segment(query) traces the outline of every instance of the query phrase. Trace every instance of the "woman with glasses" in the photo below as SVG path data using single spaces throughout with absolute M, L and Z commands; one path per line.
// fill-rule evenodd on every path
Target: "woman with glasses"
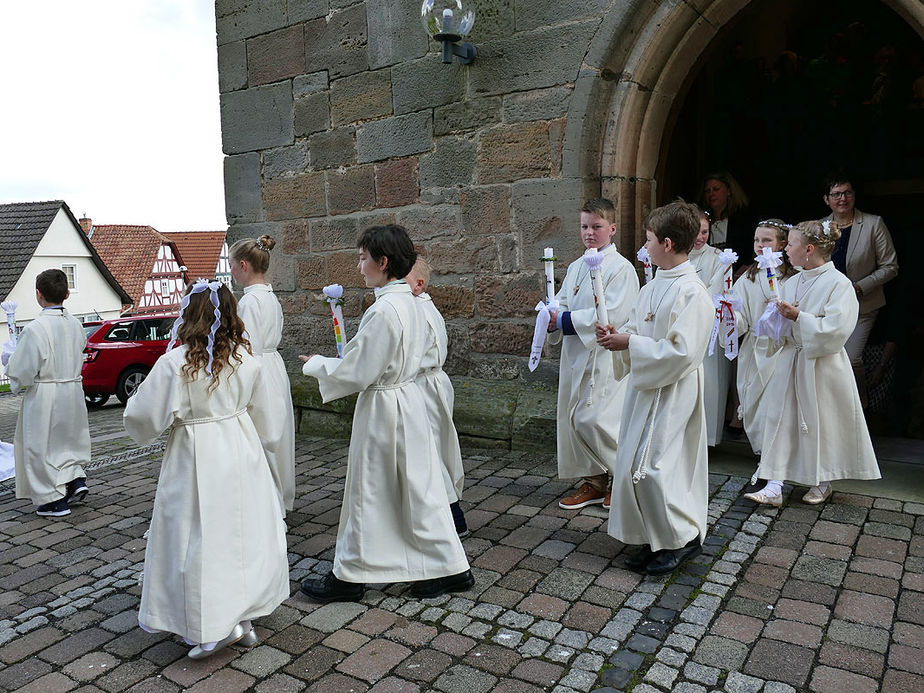
M 825 181 L 824 201 L 832 213 L 826 218 L 835 222 L 842 233 L 834 249 L 831 258 L 835 268 L 850 279 L 859 302 L 859 317 L 855 329 L 844 346 L 853 369 L 864 410 L 867 405 L 867 389 L 862 358 L 863 351 L 880 309 L 885 305 L 884 284 L 897 276 L 898 268 L 896 252 L 889 232 L 881 217 L 859 211 L 855 206 L 855 190 L 848 175 L 838 171 Z

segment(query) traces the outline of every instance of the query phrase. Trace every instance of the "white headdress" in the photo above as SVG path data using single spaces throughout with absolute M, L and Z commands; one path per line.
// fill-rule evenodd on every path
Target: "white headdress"
M 173 349 L 178 340 L 178 330 L 184 321 L 184 313 L 189 304 L 191 295 L 210 290 L 210 301 L 213 306 L 214 321 L 211 326 L 207 344 L 208 362 L 206 368 L 206 373 L 211 376 L 212 372 L 214 339 L 217 330 L 220 324 L 221 313 L 219 307 L 218 289 L 223 285 L 218 281 L 209 281 L 205 279 L 197 279 L 192 288 L 183 298 L 180 305 L 180 312 L 178 317 L 175 321 L 171 331 L 171 339 L 167 346 L 167 352 Z

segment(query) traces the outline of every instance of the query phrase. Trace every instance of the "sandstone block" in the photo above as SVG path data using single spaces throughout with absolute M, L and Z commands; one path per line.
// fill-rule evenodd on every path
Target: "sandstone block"
M 474 324 L 470 329 L 472 350 L 479 353 L 508 354 L 519 356 L 528 356 L 532 339 L 533 325 L 520 323 L 498 322 L 490 323 L 483 322 Z
M 265 234 L 277 239 L 281 237 L 282 229 L 280 223 L 270 222 L 261 222 L 259 223 L 238 223 L 230 225 L 227 234 L 227 242 L 229 246 L 235 242 L 242 239 L 258 238 Z
M 420 181 L 421 187 L 442 187 L 471 184 L 474 172 L 476 155 L 474 142 L 464 138 L 458 137 L 443 137 L 436 140 L 434 152 L 422 155 L 420 159 Z
M 309 229 L 309 224 L 307 220 L 299 220 L 287 221 L 282 223 L 282 248 L 284 253 L 289 254 L 298 254 L 310 252 Z
M 219 45 L 243 39 L 277 29 L 286 24 L 286 0 L 216 0 L 215 7 L 217 36 Z
M 537 28 L 585 17 L 596 17 L 602 15 L 608 4 L 607 0 L 514 0 L 514 13 L 516 21 L 515 27 L 518 32 Z
M 228 223 L 232 225 L 241 223 L 262 221 L 264 217 L 263 203 L 260 191 L 261 178 L 260 167 L 260 155 L 256 152 L 225 157 L 224 162 L 224 175 L 226 216 Z
M 324 217 L 311 221 L 309 231 L 311 248 L 312 252 L 351 248 L 355 247 L 358 231 L 357 220 L 355 216 L 347 217 Z
M 419 199 L 419 166 L 417 157 L 406 157 L 399 159 L 375 164 L 375 177 L 376 205 L 381 208 L 398 207 L 417 203 Z
M 476 236 L 431 244 L 428 259 L 435 274 L 467 274 L 473 272 L 491 272 L 497 270 L 496 251 L 496 246 L 494 238 L 490 236 Z
M 417 205 L 398 211 L 396 217 L 399 224 L 405 226 L 412 240 L 416 242 L 423 241 L 442 236 L 451 236 L 456 233 L 458 226 L 458 209 L 449 205 L 436 206 Z
M 272 284 L 274 289 L 283 292 L 288 292 L 295 291 L 296 287 L 295 280 L 295 258 L 284 254 L 278 246 L 271 253 L 270 267 L 266 275 L 268 283 Z
M 330 85 L 331 122 L 334 126 L 387 116 L 392 114 L 392 98 L 390 74 L 388 70 L 367 71 L 334 80 Z
M 571 87 L 555 87 L 551 88 L 505 95 L 503 102 L 503 122 L 519 122 L 555 119 L 566 115 L 573 91 Z
M 470 40 L 477 45 L 487 40 L 508 37 L 514 33 L 514 0 L 474 0 L 470 3 L 475 7 L 477 20 L 474 28 L 470 36 Z
M 247 64 L 249 84 L 253 86 L 275 82 L 296 76 L 305 72 L 305 49 L 303 28 L 298 25 L 289 27 L 258 36 L 247 41 Z
M 549 138 L 549 127 L 547 122 L 538 122 L 510 125 L 499 125 L 481 134 L 477 165 L 477 178 L 479 183 L 488 183 L 511 182 L 526 178 L 540 178 L 549 176 L 551 169 L 551 150 Z
M 356 157 L 356 145 L 354 139 L 354 129 L 350 127 L 344 127 L 314 134 L 309 138 L 309 158 L 311 166 L 315 169 L 323 169 L 341 166 L 346 166 L 355 163 Z
M 331 124 L 329 96 L 328 91 L 320 91 L 296 98 L 294 102 L 294 129 L 296 137 L 303 137 L 327 130 Z
M 324 184 L 324 175 L 320 173 L 307 173 L 300 175 L 266 181 L 263 186 L 263 199 L 268 219 L 275 221 L 324 215 L 326 211 Z
M 366 9 L 368 32 L 368 55 L 370 67 L 374 69 L 425 55 L 428 48 L 428 37 L 421 29 L 419 5 L 415 3 L 398 3 L 391 0 L 366 0 Z
M 294 124 L 291 85 L 287 82 L 220 94 L 220 107 L 223 149 L 226 154 L 235 154 L 278 146 L 288 145 L 294 143 Z
M 327 69 L 331 78 L 353 74 L 368 69 L 366 30 L 366 11 L 363 2 L 342 10 L 334 12 L 327 16 L 305 23 L 306 72 Z
M 473 99 L 438 107 L 434 112 L 434 134 L 438 136 L 453 133 L 479 129 L 494 124 L 499 123 L 501 119 L 502 101 L 501 97 L 486 97 L 488 98 Z
M 247 60 L 246 45 L 244 41 L 237 41 L 218 46 L 219 89 L 221 93 L 242 89 L 247 86 Z
M 512 206 L 514 215 L 514 227 L 520 242 L 520 261 L 523 268 L 540 267 L 539 259 L 545 247 L 553 247 L 557 256 L 566 264 L 583 254 L 583 245 L 580 241 L 579 230 L 579 210 L 585 199 L 595 194 L 592 189 L 585 190 L 581 180 L 551 180 L 523 181 L 512 184 Z
M 307 296 L 303 293 L 290 294 L 278 296 L 281 306 L 283 314 L 287 316 L 293 316 L 303 314 L 306 310 L 308 301 Z
M 391 69 L 392 88 L 395 114 L 399 115 L 443 105 L 462 100 L 465 94 L 465 70 L 469 66 L 461 66 L 454 61 L 451 65 L 443 64 L 435 54 L 398 64 Z
M 475 302 L 473 289 L 458 285 L 430 285 L 427 290 L 436 306 L 445 319 L 462 318 L 473 318 Z
M 268 180 L 282 176 L 300 173 L 304 173 L 308 167 L 308 149 L 307 142 L 301 140 L 293 145 L 266 150 L 262 153 L 263 165 L 263 175 Z
M 430 150 L 432 146 L 432 136 L 433 126 L 431 113 L 424 111 L 401 116 L 397 116 L 364 124 L 357 130 L 356 145 L 359 163 L 366 163 L 396 157 L 411 155 Z
M 327 284 L 327 268 L 326 257 L 319 255 L 315 255 L 307 258 L 300 258 L 296 260 L 296 281 L 299 288 L 304 290 L 319 291 Z
M 358 261 L 358 256 L 357 252 L 351 251 L 334 252 L 327 256 L 328 266 L 328 276 L 331 282 L 338 283 L 348 288 L 361 288 L 365 287 L 365 282 L 357 267 Z
M 328 211 L 330 215 L 344 214 L 361 210 L 369 210 L 375 207 L 375 193 L 374 170 L 372 165 L 364 165 L 346 169 L 342 171 L 327 171 L 327 189 Z
M 326 16 L 329 11 L 330 4 L 328 0 L 286 0 L 287 22 L 290 24 L 295 24 L 317 18 Z
M 498 234 L 508 232 L 510 224 L 510 187 L 505 185 L 495 185 L 491 186 L 470 186 L 463 188 L 460 192 L 460 199 L 463 229 L 468 234 Z
M 320 71 L 298 76 L 293 79 L 293 97 L 299 98 L 321 91 L 327 90 L 329 86 L 329 76 L 325 69 Z
M 536 302 L 543 296 L 544 277 L 537 272 L 524 272 L 516 274 L 499 276 L 481 276 L 476 279 L 475 290 L 478 312 L 479 316 L 494 318 L 519 317 L 529 317 L 534 315 Z

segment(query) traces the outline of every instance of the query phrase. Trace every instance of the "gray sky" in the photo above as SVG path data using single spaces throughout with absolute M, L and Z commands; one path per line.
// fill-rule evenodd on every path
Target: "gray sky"
M 149 224 L 162 231 L 225 229 L 214 13 L 213 0 L 0 0 L 0 76 L 4 88 L 0 97 L 0 203 L 63 199 L 78 218 L 85 213 L 99 224 Z

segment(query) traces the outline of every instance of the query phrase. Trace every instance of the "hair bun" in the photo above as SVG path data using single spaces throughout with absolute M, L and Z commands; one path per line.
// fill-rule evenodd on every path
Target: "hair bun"
M 271 236 L 264 234 L 259 239 L 259 243 L 268 251 L 272 250 L 275 245 L 275 240 Z

